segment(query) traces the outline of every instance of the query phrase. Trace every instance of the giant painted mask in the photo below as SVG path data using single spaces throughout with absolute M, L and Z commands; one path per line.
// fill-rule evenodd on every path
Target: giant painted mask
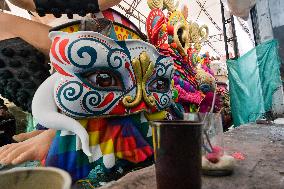
M 77 118 L 95 117 L 99 116 L 124 115 L 145 111 L 151 113 L 163 110 L 170 106 L 172 96 L 170 87 L 173 71 L 173 62 L 171 58 L 159 54 L 153 46 L 142 41 L 138 40 L 115 41 L 100 34 L 93 32 L 87 32 L 83 31 L 70 34 L 63 32 L 52 32 L 50 36 L 52 40 L 52 44 L 50 56 L 52 64 L 61 76 L 57 81 L 54 90 L 54 95 L 57 106 L 66 115 Z
M 171 105 L 172 101 L 171 83 L 173 72 L 173 61 L 171 57 L 164 56 L 158 53 L 154 46 L 140 40 L 133 40 L 117 41 L 104 36 L 96 32 L 82 31 L 73 33 L 57 32 L 51 32 L 50 36 L 52 43 L 50 54 L 51 63 L 57 71 L 41 85 L 34 96 L 32 108 L 35 119 L 41 124 L 49 128 L 53 128 L 57 130 L 67 130 L 73 132 L 79 137 L 82 144 L 82 150 L 86 155 L 91 156 L 91 152 L 90 141 L 88 132 L 77 120 L 88 118 L 114 117 L 131 115 L 145 112 L 150 114 L 162 111 Z M 99 154 L 94 153 L 95 157 Z

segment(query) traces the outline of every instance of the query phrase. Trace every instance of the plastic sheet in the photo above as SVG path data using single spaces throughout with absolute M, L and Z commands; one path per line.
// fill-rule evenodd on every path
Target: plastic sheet
M 228 60 L 227 62 L 229 78 L 230 93 L 232 114 L 233 114 L 234 126 L 236 127 L 243 124 L 256 121 L 259 118 L 265 113 L 271 110 L 272 106 L 272 96 L 273 94 L 281 84 L 280 73 L 279 66 L 280 68 L 280 60 L 278 54 L 278 43 L 276 40 L 272 40 L 258 46 L 236 60 Z
M 222 0 L 223 4 L 224 2 L 225 7 L 227 6 L 232 14 L 238 17 L 240 17 L 245 20 L 247 20 L 249 18 L 250 10 L 256 3 L 256 0 Z

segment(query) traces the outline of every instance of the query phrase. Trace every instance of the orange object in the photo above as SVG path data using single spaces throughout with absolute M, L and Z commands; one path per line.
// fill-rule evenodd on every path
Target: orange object
M 177 44 L 175 43 L 171 43 L 171 47 L 176 49 L 177 48 Z
M 174 26 L 168 25 L 167 27 L 168 35 L 174 35 Z

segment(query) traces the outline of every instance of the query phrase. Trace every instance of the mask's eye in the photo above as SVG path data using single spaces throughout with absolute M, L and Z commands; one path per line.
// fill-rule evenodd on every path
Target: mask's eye
M 150 91 L 154 91 L 163 93 L 168 91 L 170 87 L 170 84 L 168 79 L 164 78 L 158 78 L 156 79 L 150 83 L 149 88 Z
M 94 73 L 86 74 L 84 77 L 95 87 L 99 88 L 103 88 L 108 89 L 106 88 L 114 89 L 112 88 L 118 89 L 122 89 L 122 84 L 119 77 L 118 77 L 114 74 L 107 72 L 96 72 Z

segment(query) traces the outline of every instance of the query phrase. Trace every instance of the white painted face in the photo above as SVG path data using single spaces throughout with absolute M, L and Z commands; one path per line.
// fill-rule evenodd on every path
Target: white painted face
M 167 57 L 159 54 L 154 46 L 140 40 L 115 41 L 100 34 L 95 32 L 80 31 L 75 33 L 53 32 L 50 35 L 52 41 L 52 45 L 50 53 L 51 62 L 57 71 L 61 74 L 61 78 L 57 81 L 54 92 L 55 100 L 58 107 L 62 112 L 72 117 L 91 117 L 115 115 L 126 115 L 138 112 L 145 111 L 151 113 L 163 110 L 171 105 L 171 92 L 170 85 L 173 73 L 173 61 L 171 57 Z M 141 54 L 147 57 L 148 62 L 142 61 Z M 125 98 L 129 101 L 130 105 L 126 105 Z M 154 105 L 150 103 L 149 99 L 154 100 Z M 138 102 L 133 105 L 132 101 Z M 135 64 L 136 59 L 139 65 Z

